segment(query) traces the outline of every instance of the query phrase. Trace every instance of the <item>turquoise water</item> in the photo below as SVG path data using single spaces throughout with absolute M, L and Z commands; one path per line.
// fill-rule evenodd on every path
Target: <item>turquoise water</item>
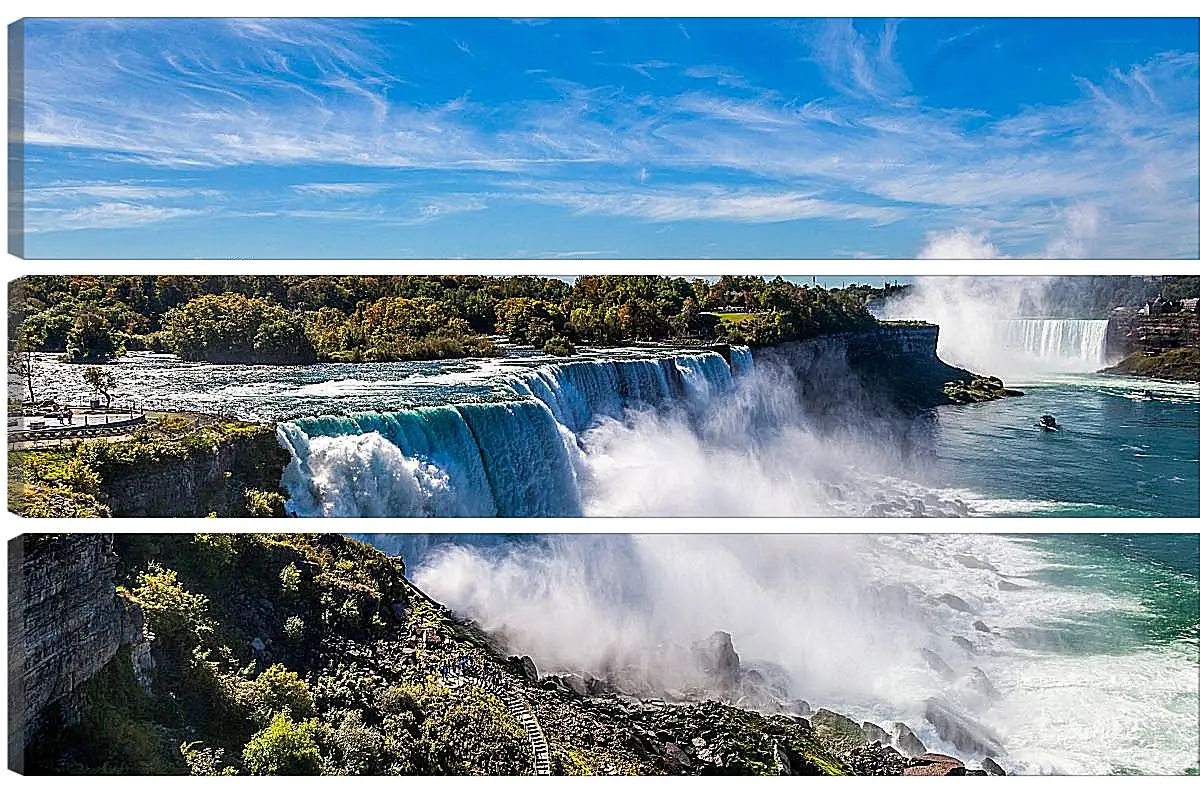
M 1200 514 L 1200 389 L 1196 384 L 1092 375 L 1059 376 L 1017 386 L 1026 396 L 969 406 L 938 408 L 931 443 L 937 458 L 932 478 L 949 486 L 963 486 L 979 496 L 973 505 L 992 514 L 1118 516 L 1141 515 L 1192 517 Z M 1034 424 L 1042 414 L 1053 414 L 1062 428 L 1056 432 L 1045 431 Z M 1141 390 L 1149 388 L 1158 400 L 1140 400 Z

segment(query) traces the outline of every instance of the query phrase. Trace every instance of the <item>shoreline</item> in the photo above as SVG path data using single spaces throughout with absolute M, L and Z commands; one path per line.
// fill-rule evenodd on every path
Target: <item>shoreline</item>
M 1100 370 L 1099 374 L 1156 379 L 1190 383 L 1200 383 L 1200 348 L 1173 348 L 1168 350 L 1153 353 L 1143 352 L 1135 352 L 1125 357 L 1118 363 Z

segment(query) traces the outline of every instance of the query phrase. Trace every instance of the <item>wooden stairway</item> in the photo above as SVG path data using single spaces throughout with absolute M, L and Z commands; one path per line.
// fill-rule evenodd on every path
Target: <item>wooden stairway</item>
M 459 688 L 465 684 L 473 685 L 497 696 L 518 721 L 525 732 L 533 751 L 534 761 L 534 774 L 540 776 L 550 776 L 551 772 L 548 742 L 532 708 L 522 694 L 511 688 L 500 678 L 483 678 L 465 673 L 454 667 L 450 667 L 442 677 L 443 682 L 451 689 Z

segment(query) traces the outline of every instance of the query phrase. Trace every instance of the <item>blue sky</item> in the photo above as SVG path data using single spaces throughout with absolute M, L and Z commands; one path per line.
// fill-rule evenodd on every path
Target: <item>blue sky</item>
M 25 248 L 30 257 L 173 258 L 511 258 L 1200 257 L 1198 190 L 1198 21 L 1194 19 L 622 20 L 381 19 L 29 20 L 25 22 Z

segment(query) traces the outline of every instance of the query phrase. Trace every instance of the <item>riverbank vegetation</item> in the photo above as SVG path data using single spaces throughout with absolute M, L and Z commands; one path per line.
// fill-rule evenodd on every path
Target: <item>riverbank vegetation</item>
M 154 493 L 157 476 L 173 484 L 191 481 L 190 494 L 201 507 L 162 510 L 154 516 L 283 516 L 284 497 L 278 492 L 277 479 L 286 457 L 280 449 L 258 447 L 264 438 L 274 444 L 272 427 L 231 420 L 213 420 L 200 425 L 192 415 L 163 414 L 128 436 L 68 442 L 56 447 L 8 452 L 10 510 L 25 517 L 109 517 L 116 507 L 145 504 L 130 495 Z M 208 486 L 202 486 L 193 466 L 200 459 L 223 465 Z M 222 460 L 222 450 L 233 454 Z
M 1140 352 L 1131 354 L 1115 365 L 1102 371 L 1111 374 L 1162 379 L 1200 382 L 1200 351 L 1195 348 L 1174 348 L 1151 354 Z
M 221 363 L 308 364 L 318 362 L 364 362 L 485 356 L 499 352 L 493 336 L 558 354 L 572 353 L 576 345 L 606 345 L 650 341 L 723 341 L 734 344 L 768 344 L 872 327 L 876 322 L 866 310 L 866 302 L 903 290 L 895 285 L 879 289 L 858 285 L 832 290 L 757 276 L 726 276 L 715 280 L 660 276 L 582 276 L 572 283 L 545 277 L 428 276 L 33 276 L 10 282 L 10 352 L 66 352 L 69 361 L 100 363 L 131 350 L 172 353 L 185 359 Z

